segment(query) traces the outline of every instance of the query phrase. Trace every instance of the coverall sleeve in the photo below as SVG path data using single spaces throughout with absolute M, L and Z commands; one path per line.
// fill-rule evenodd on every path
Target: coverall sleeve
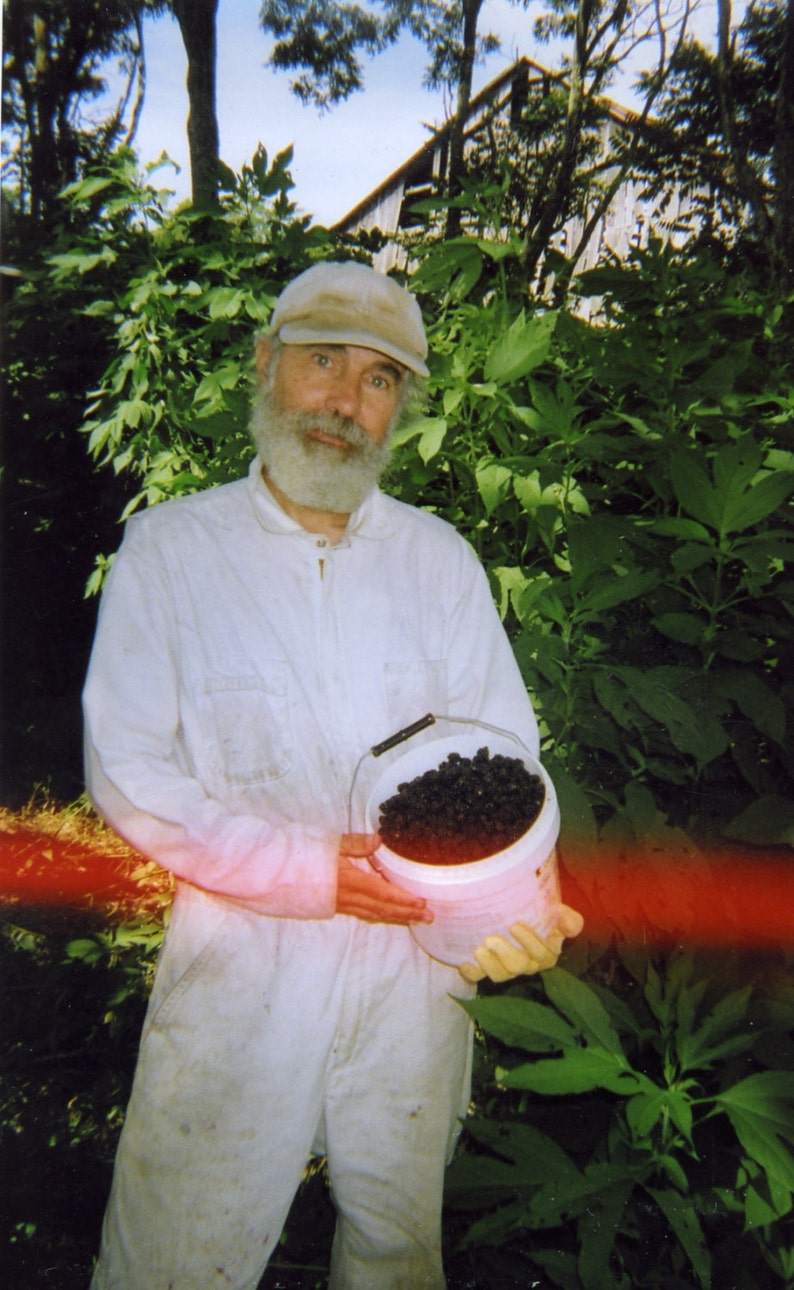
M 86 788 L 98 812 L 131 846 L 187 882 L 236 901 L 264 914 L 294 918 L 329 918 L 335 913 L 339 834 L 315 834 L 298 823 L 277 827 L 255 814 L 234 814 L 208 795 L 188 764 L 180 737 L 179 687 L 175 611 L 165 571 L 138 549 L 128 533 L 115 561 L 104 590 L 83 699 L 84 715 Z

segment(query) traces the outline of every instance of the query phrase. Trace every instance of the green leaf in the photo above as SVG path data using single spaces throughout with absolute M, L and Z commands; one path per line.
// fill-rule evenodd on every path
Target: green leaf
M 759 845 L 783 845 L 794 846 L 794 803 L 791 799 L 772 795 L 765 795 L 753 803 L 732 820 L 722 831 L 727 838 Z
M 719 530 L 720 526 L 721 509 L 717 495 L 706 473 L 690 453 L 681 450 L 673 454 L 670 465 L 670 479 L 680 506 L 703 525 Z
M 634 1176 L 619 1177 L 603 1188 L 597 1198 L 593 1198 L 579 1219 L 577 1234 L 579 1243 L 578 1272 L 583 1290 L 603 1290 L 614 1285 L 614 1268 L 612 1253 L 617 1234 L 623 1227 L 623 1216 L 635 1184 Z
M 554 1005 L 578 1030 L 588 1043 L 598 1044 L 611 1054 L 625 1061 L 625 1057 L 619 1036 L 613 1027 L 605 1008 L 596 994 L 579 978 L 559 967 L 555 967 L 541 974 L 546 995 Z
M 76 181 L 68 185 L 62 190 L 60 195 L 73 197 L 79 200 L 86 200 L 105 190 L 115 182 L 114 177 L 91 176 L 87 178 Z
M 91 965 L 97 964 L 103 959 L 105 952 L 101 944 L 96 940 L 84 938 L 69 941 L 64 949 L 69 959 L 79 960 Z
M 777 509 L 794 490 L 794 479 L 788 470 L 758 477 L 761 455 L 756 445 L 744 442 L 726 445 L 720 449 L 713 463 L 714 486 L 692 452 L 681 450 L 671 458 L 670 477 L 678 500 L 682 507 L 703 524 L 715 529 L 721 536 L 745 530 L 757 524 Z
M 794 478 L 788 473 L 777 473 L 763 478 L 750 487 L 748 491 L 737 497 L 732 496 L 724 517 L 724 533 L 742 532 L 757 524 L 778 509 L 794 489 Z
M 484 254 L 473 239 L 463 238 L 435 244 L 424 257 L 413 279 L 414 290 L 436 291 L 442 294 L 449 292 L 453 298 L 463 299 L 478 280 L 484 267 Z M 438 199 L 430 199 L 428 204 L 430 210 L 438 208 Z M 419 202 L 411 207 L 421 213 L 426 204 Z
M 745 1152 L 765 1170 L 771 1185 L 778 1183 L 794 1192 L 794 1157 L 787 1144 L 794 1143 L 794 1073 L 782 1071 L 767 1071 L 751 1075 L 715 1097 L 715 1101 L 727 1114 Z
M 533 404 L 540 417 L 540 429 L 566 443 L 578 438 L 581 432 L 578 423 L 578 412 L 573 391 L 570 385 L 564 381 L 559 380 L 553 390 L 535 380 L 530 380 L 530 387 Z
M 747 986 L 730 993 L 721 998 L 699 1026 L 688 1033 L 679 1029 L 676 1035 L 676 1050 L 682 1072 L 707 1069 L 720 1060 L 751 1047 L 753 1042 L 753 1034 L 746 1028 L 738 1035 L 734 1033 L 746 1017 L 752 986 Z
M 392 447 L 398 447 L 403 445 L 413 438 L 419 438 L 418 451 L 420 456 L 426 465 L 441 449 L 447 430 L 447 421 L 443 418 L 436 418 L 426 417 L 417 419 L 398 429 L 392 437 Z
M 711 561 L 715 558 L 716 546 L 716 539 L 711 546 L 688 543 L 676 548 L 671 555 L 671 564 L 674 572 L 678 578 L 682 578 Z
M 557 795 L 562 821 L 560 839 L 563 850 L 566 845 L 595 847 L 598 834 L 598 827 L 592 803 L 584 789 L 563 765 L 556 761 L 547 763 L 547 768 L 552 778 Z
M 507 1088 L 523 1089 L 546 1095 L 562 1095 L 587 1092 L 600 1088 L 625 1096 L 630 1096 L 650 1084 L 649 1080 L 633 1071 L 625 1059 L 596 1046 L 568 1051 L 561 1057 L 528 1063 L 507 1071 L 501 1068 L 497 1072 L 498 1081 Z
M 773 1199 L 767 1186 L 764 1187 L 765 1196 L 755 1185 L 748 1185 L 745 1192 L 745 1231 L 751 1231 L 756 1228 L 768 1226 L 792 1211 L 792 1196 L 790 1191 L 777 1189 L 777 1196 Z
M 513 476 L 512 472 L 506 467 L 494 462 L 479 463 L 476 469 L 477 486 L 489 517 L 500 506 L 508 492 Z
M 616 1190 L 623 1188 L 629 1189 L 636 1183 L 640 1169 L 629 1164 L 605 1162 L 595 1162 L 587 1165 L 582 1173 L 569 1179 L 553 1178 L 532 1197 L 531 1210 L 534 1226 L 557 1226 L 572 1219 L 614 1204 Z
M 627 1120 L 635 1136 L 648 1139 L 659 1121 L 668 1118 L 685 1138 L 691 1142 L 693 1125 L 693 1104 L 687 1088 L 683 1085 L 676 1088 L 661 1088 L 655 1085 L 629 1100 L 626 1109 Z M 685 1081 L 686 1086 L 692 1086 L 694 1081 Z
M 682 1195 L 686 1194 L 689 1189 L 689 1181 L 687 1175 L 678 1158 L 667 1152 L 659 1157 L 659 1163 L 675 1187 L 680 1191 Z
M 690 645 L 700 645 L 703 640 L 706 624 L 694 614 L 685 613 L 669 612 L 652 619 L 653 626 L 664 635 L 673 640 Z
M 659 584 L 660 578 L 657 573 L 649 571 L 645 572 L 635 568 L 622 575 L 612 573 L 607 579 L 602 575 L 593 579 L 592 589 L 581 595 L 576 607 L 575 616 L 580 620 L 598 615 L 621 604 L 645 595 Z
M 682 752 L 693 756 L 702 767 L 719 756 L 728 747 L 728 738 L 720 723 L 706 710 L 701 707 L 696 710 L 672 688 L 674 681 L 678 686 L 682 682 L 672 671 L 665 673 L 660 669 L 646 674 L 638 669 L 624 669 L 622 674 L 640 708 L 666 728 L 675 747 Z
M 433 424 L 427 424 L 420 434 L 418 449 L 422 461 L 426 464 L 441 450 L 447 429 L 447 422 L 443 419 L 436 419 Z
M 752 721 L 756 728 L 782 746 L 786 737 L 786 707 L 777 694 L 755 673 L 745 669 L 727 672 L 720 675 L 717 681 L 719 692 L 735 702 L 744 715 Z
M 244 308 L 246 297 L 241 289 L 233 287 L 214 288 L 209 294 L 209 317 L 213 320 L 234 318 Z
M 549 1006 L 529 1000 L 500 996 L 461 1001 L 468 1013 L 482 1029 L 508 1045 L 521 1048 L 531 1052 L 549 1052 L 572 1047 L 577 1043 L 577 1031 Z
M 568 1187 L 575 1186 L 582 1180 L 579 1171 L 562 1148 L 548 1136 L 528 1124 L 512 1121 L 493 1121 L 478 1117 L 465 1121 L 466 1133 L 480 1145 L 499 1155 L 502 1159 L 496 1159 L 491 1155 L 467 1153 L 457 1156 L 448 1170 L 445 1185 L 445 1199 L 456 1208 L 467 1208 L 494 1204 L 514 1197 L 518 1190 L 529 1190 L 551 1182 Z
M 523 310 L 490 351 L 484 367 L 485 381 L 493 380 L 501 384 L 508 384 L 522 378 L 541 364 L 547 357 L 557 320 L 557 313 L 551 312 L 527 319 Z
M 513 475 L 513 488 L 516 496 L 525 511 L 532 516 L 544 502 L 544 492 L 540 483 L 540 472 L 536 470 L 527 475 Z M 551 498 L 552 504 L 555 504 L 555 499 Z
M 649 531 L 660 536 L 671 537 L 680 540 L 690 540 L 698 542 L 709 543 L 713 540 L 707 528 L 693 520 L 682 517 L 674 517 L 656 521 L 649 526 Z
M 97 300 L 92 302 L 81 310 L 83 316 L 88 317 L 106 317 L 111 315 L 115 312 L 116 306 L 114 302 L 110 300 Z
M 47 263 L 53 265 L 57 271 L 56 277 L 62 277 L 76 271 L 81 275 L 85 275 L 100 265 L 111 266 L 116 260 L 116 254 L 110 247 L 104 247 L 101 252 L 91 253 L 76 251 L 49 256 Z
M 504 619 L 511 605 L 518 616 L 518 597 L 528 584 L 528 579 L 524 570 L 518 567 L 500 566 L 492 570 L 492 574 L 496 581 L 498 589 L 498 602 L 500 617 Z
M 711 1286 L 711 1258 L 692 1198 L 688 1195 L 682 1196 L 677 1191 L 654 1189 L 646 1185 L 646 1189 L 656 1202 L 681 1245 L 691 1264 L 700 1285 L 706 1290 Z
M 456 1210 L 483 1209 L 514 1199 L 525 1189 L 539 1186 L 544 1179 L 534 1170 L 530 1170 L 529 1178 L 511 1162 L 483 1155 L 463 1155 L 456 1158 L 446 1172 L 444 1193 L 445 1204 Z
M 667 1104 L 667 1090 L 658 1087 L 651 1091 L 644 1091 L 630 1098 L 626 1105 L 626 1119 L 632 1133 L 635 1138 L 647 1139 L 657 1124 L 661 1120 Z
M 679 1089 L 669 1089 L 665 1105 L 665 1109 L 673 1123 L 680 1133 L 691 1142 L 692 1138 L 692 1100 L 685 1089 L 679 1086 Z
M 593 686 L 595 695 L 599 703 L 617 725 L 624 730 L 631 730 L 635 724 L 630 690 L 607 672 L 601 671 L 596 673 L 593 678 Z

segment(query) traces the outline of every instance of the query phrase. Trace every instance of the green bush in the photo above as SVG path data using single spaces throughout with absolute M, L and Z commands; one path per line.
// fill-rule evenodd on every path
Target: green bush
M 794 651 L 791 496 L 794 488 L 790 335 L 786 312 L 745 283 L 734 283 L 705 252 L 652 245 L 583 277 L 576 288 L 594 315 L 539 304 L 520 272 L 522 245 L 507 231 L 501 238 L 466 236 L 412 250 L 420 265 L 412 278 L 429 324 L 432 355 L 426 414 L 400 431 L 388 486 L 398 497 L 440 513 L 468 537 L 482 559 L 541 719 L 543 754 L 560 791 L 565 841 L 585 841 L 595 857 L 658 839 L 661 855 L 726 838 L 782 846 L 794 843 L 790 708 Z M 780 955 L 763 965 L 655 949 L 651 932 L 647 948 L 568 952 L 569 968 L 500 992 L 487 989 L 471 1010 L 480 1032 L 477 1115 L 450 1175 L 450 1285 L 507 1287 L 537 1279 L 567 1287 L 657 1286 L 794 1284 L 790 964 Z M 366 243 L 341 245 L 294 211 L 285 155 L 269 164 L 261 151 L 238 180 L 230 175 L 218 216 L 174 210 L 124 154 L 65 194 L 80 217 L 15 295 L 9 324 L 20 354 L 11 382 L 48 396 L 46 362 L 24 351 L 25 327 L 43 298 L 91 331 L 100 360 L 83 430 L 93 460 L 133 483 L 126 510 L 241 475 L 251 454 L 247 431 L 251 341 L 285 282 L 317 258 L 367 254 Z M 20 1175 L 30 1180 L 42 1157 L 72 1164 L 79 1143 L 107 1170 L 134 1054 L 124 1016 L 138 1023 L 157 934 L 98 916 L 92 924 L 46 942 L 22 919 L 4 945 L 19 989 L 18 1040 L 10 1049 L 14 1089 L 3 1115 Z M 68 1041 L 106 1073 L 83 1105 L 76 1090 L 86 1070 L 48 1081 L 26 1017 L 25 989 L 42 968 L 41 999 L 82 997 L 87 1021 Z M 37 1232 L 33 1208 L 17 1210 L 13 1238 L 55 1252 L 72 1219 L 61 1215 Z M 43 1112 L 35 1133 L 27 1126 L 57 1088 L 56 1124 Z M 317 1283 L 317 1255 L 310 1250 L 304 1276 Z M 41 1031 L 62 1051 L 56 1021 Z M 107 557 L 101 551 L 91 589 L 100 583 Z
M 745 981 L 748 966 L 726 957 L 698 962 L 692 952 L 631 950 L 624 946 L 600 961 L 589 983 L 558 967 L 541 975 L 540 980 L 464 1004 L 492 1049 L 491 1081 L 480 1085 L 480 1113 L 466 1122 L 468 1149 L 455 1159 L 448 1174 L 447 1204 L 455 1213 L 458 1251 L 486 1253 L 473 1259 L 486 1287 L 520 1283 L 519 1276 L 544 1275 L 542 1284 L 587 1290 L 611 1290 L 623 1287 L 726 1286 L 739 1290 L 765 1284 L 794 1285 L 794 1225 L 791 1218 L 794 1187 L 794 997 L 789 976 L 756 989 Z M 494 1279 L 486 1270 L 494 1247 L 502 1270 Z M 610 989 L 601 984 L 608 968 Z
M 60 1290 L 77 1290 L 88 1283 L 109 1187 L 113 1157 L 130 1089 L 142 1020 L 170 897 L 171 882 L 156 866 L 145 863 L 98 823 L 83 805 L 61 811 L 49 803 L 42 808 L 0 813 L 0 953 L 4 1000 L 4 1040 L 0 1084 L 0 1141 L 5 1186 L 0 1227 L 4 1281 L 10 1286 L 53 1286 Z
M 134 158 L 121 154 L 106 171 L 73 184 L 62 196 L 80 212 L 90 205 L 93 213 L 76 245 L 48 256 L 54 285 L 84 281 L 89 299 L 82 311 L 89 317 L 102 319 L 114 337 L 114 353 L 88 403 L 85 425 L 88 451 L 98 463 L 109 463 L 116 473 L 131 471 L 141 487 L 126 510 L 239 476 L 252 453 L 247 432 L 254 333 L 265 325 L 283 281 L 306 267 L 327 248 L 328 234 L 297 214 L 289 198 L 288 151 L 269 163 L 261 147 L 239 178 L 228 172 L 219 214 L 197 214 L 189 205 L 171 211 L 165 191 L 156 189 L 151 179 L 138 177 Z
M 533 303 L 515 268 L 518 251 L 511 243 L 462 238 L 429 249 L 413 279 L 431 323 L 433 362 L 430 415 L 404 430 L 393 481 L 402 497 L 437 510 L 467 534 L 484 561 L 543 725 L 544 748 L 563 800 L 563 814 L 591 836 L 625 818 L 628 786 L 646 788 L 662 817 L 703 837 L 730 836 L 768 844 L 794 841 L 791 741 L 785 716 L 792 697 L 794 583 L 791 579 L 794 397 L 781 310 L 747 289 L 740 294 L 703 252 L 692 256 L 653 244 L 623 264 L 592 271 L 579 282 L 580 294 L 601 298 L 598 322 L 584 322 L 575 311 L 547 311 Z

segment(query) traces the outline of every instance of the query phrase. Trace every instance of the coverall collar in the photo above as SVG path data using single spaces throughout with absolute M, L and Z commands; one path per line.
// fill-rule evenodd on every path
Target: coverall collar
M 305 535 L 309 540 L 317 537 L 310 533 L 284 512 L 264 481 L 261 460 L 257 454 L 253 460 L 249 469 L 247 484 L 249 497 L 259 524 L 268 532 L 281 535 Z M 379 540 L 387 538 L 393 533 L 393 526 L 387 512 L 386 500 L 380 490 L 375 488 L 368 495 L 360 507 L 351 514 L 343 537 L 337 546 L 347 545 L 353 536 Z

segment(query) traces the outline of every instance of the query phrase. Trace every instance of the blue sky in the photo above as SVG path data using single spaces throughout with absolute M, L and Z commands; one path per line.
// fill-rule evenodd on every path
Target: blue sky
M 301 209 L 327 225 L 337 220 L 417 149 L 428 135 L 427 126 L 438 126 L 446 119 L 449 104 L 422 87 L 426 51 L 410 37 L 372 61 L 367 70 L 365 90 L 324 115 L 301 105 L 289 91 L 289 75 L 264 66 L 271 46 L 258 24 L 259 0 L 220 0 L 218 15 L 218 108 L 222 158 L 237 171 L 262 142 L 271 157 L 291 144 L 295 151 L 291 172 L 296 185 L 293 196 Z M 186 61 L 176 20 L 167 16 L 146 23 L 147 94 L 136 143 L 142 163 L 155 160 L 164 149 L 180 167 L 180 174 L 162 170 L 160 180 L 184 197 L 189 191 L 189 170 L 185 124 L 187 115 Z M 553 67 L 557 60 L 548 47 L 536 45 L 532 32 L 540 3 L 512 4 L 507 0 L 485 0 L 479 29 L 498 33 L 503 47 L 477 69 L 476 89 L 494 78 L 521 54 Z M 707 36 L 716 28 L 715 0 L 704 0 L 698 28 Z M 631 104 L 629 79 L 611 91 L 618 101 Z

